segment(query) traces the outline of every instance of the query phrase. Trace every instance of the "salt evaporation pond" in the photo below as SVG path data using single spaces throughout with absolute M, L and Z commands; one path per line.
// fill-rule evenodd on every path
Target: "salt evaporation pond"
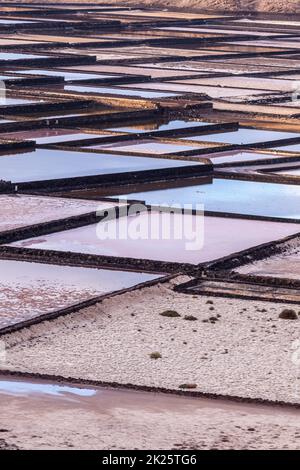
M 295 245 L 282 252 L 261 260 L 236 268 L 235 271 L 244 274 L 249 274 L 252 276 L 264 276 L 299 280 L 300 276 L 300 246 L 298 240 Z
M 139 214 L 77 228 L 13 243 L 11 246 L 35 249 L 51 250 L 138 259 L 159 260 L 164 261 L 196 264 L 211 261 L 254 246 L 294 234 L 299 231 L 299 224 L 259 221 L 243 219 L 215 217 L 174 214 L 153 212 L 149 213 L 143 212 Z
M 170 92 L 162 92 L 150 91 L 135 89 L 127 89 L 115 87 L 104 87 L 96 86 L 98 87 L 86 86 L 72 85 L 68 85 L 63 88 L 67 91 L 72 91 L 80 93 L 97 94 L 123 95 L 126 97 L 134 97 L 134 96 L 142 98 L 162 98 L 174 96 L 177 96 L 178 94 Z
M 0 329 L 35 317 L 44 314 L 70 306 L 103 294 L 134 286 L 140 283 L 160 277 L 156 275 L 134 272 L 86 268 L 24 262 L 0 260 Z
M 300 143 L 296 144 L 288 145 L 272 147 L 272 150 L 275 150 L 287 152 L 300 152 Z
M 300 134 L 288 132 L 273 131 L 252 129 L 245 128 L 241 128 L 236 131 L 220 133 L 205 135 L 189 137 L 182 138 L 182 140 L 191 140 L 210 142 L 215 142 L 242 145 L 260 143 L 284 139 L 296 138 L 300 138 Z
M 105 78 L 113 78 L 117 75 L 112 75 L 96 74 L 69 72 L 63 70 L 33 69 L 28 70 L 21 70 L 15 73 L 26 75 L 39 75 L 46 76 L 63 77 L 67 81 L 98 79 Z
M 78 215 L 113 208 L 117 204 L 109 202 L 92 201 L 67 198 L 49 197 L 29 195 L 10 195 L 0 194 L 0 232 L 14 229 L 22 227 L 69 217 L 73 217 Z M 26 219 L 24 216 L 26 213 Z
M 235 151 L 223 152 L 215 154 L 202 155 L 202 158 L 207 158 L 211 160 L 214 165 L 222 165 L 226 164 L 226 166 L 232 163 L 233 165 L 238 164 L 246 162 L 257 162 L 265 160 L 275 160 L 281 158 L 287 158 L 284 155 L 271 153 L 254 151 L 248 150 L 250 151 Z
M 167 168 L 174 168 L 190 166 L 191 162 L 175 160 L 148 158 L 139 158 L 135 157 L 83 152 L 37 149 L 36 151 L 0 156 L 0 174 L 2 179 L 14 183 L 40 181 L 98 175 L 104 175 L 122 173 L 129 173 L 133 171 L 143 171 Z
M 119 197 L 122 199 L 145 201 L 147 205 L 171 205 L 178 204 L 182 206 L 189 203 L 195 209 L 197 204 L 204 204 L 204 210 L 256 216 L 279 217 L 289 219 L 300 219 L 300 186 L 296 185 L 265 183 L 239 180 L 214 178 L 212 183 L 160 190 L 131 193 L 124 195 L 116 195 L 111 197 Z
M 89 145 L 88 148 L 95 149 L 109 149 L 124 152 L 149 155 L 154 154 L 160 155 L 161 154 L 170 154 L 182 152 L 186 152 L 194 150 L 198 148 L 203 148 L 200 146 L 190 145 L 178 144 L 174 143 L 156 142 L 146 140 L 141 142 L 136 141 L 135 143 L 126 143 L 122 142 L 110 144 L 97 144 Z
M 14 140 L 35 140 L 38 145 L 46 144 L 52 144 L 68 142 L 84 139 L 103 138 L 108 136 L 108 134 L 104 134 L 99 131 L 99 134 L 95 133 L 81 132 L 75 129 L 47 129 L 27 130 L 10 133 L 1 134 L 1 138 L 5 139 Z
M 272 173 L 281 174 L 279 175 L 288 176 L 294 176 L 299 177 L 300 175 L 300 167 L 297 168 L 289 169 L 288 169 L 277 171 L 273 171 L 272 169 Z
M 138 124 L 130 126 L 109 128 L 107 130 L 116 132 L 137 133 L 144 133 L 152 131 L 164 131 L 190 128 L 204 126 L 212 125 L 215 123 L 196 121 L 174 120 L 169 122 L 161 124 L 155 122 L 146 124 Z

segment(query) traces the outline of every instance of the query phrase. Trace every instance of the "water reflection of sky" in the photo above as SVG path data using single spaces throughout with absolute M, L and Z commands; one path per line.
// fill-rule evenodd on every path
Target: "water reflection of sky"
M 109 94 L 120 95 L 133 96 L 137 96 L 143 98 L 160 98 L 172 96 L 178 96 L 178 94 L 171 92 L 150 91 L 135 89 L 130 89 L 126 88 L 126 89 L 119 87 L 99 87 L 101 86 L 96 87 L 88 86 L 69 85 L 64 87 L 66 91 L 71 91 L 83 93 L 90 93 Z
M 190 166 L 191 162 L 182 160 L 163 159 L 146 157 L 140 158 L 129 156 L 121 156 L 106 154 L 90 153 L 86 153 L 75 151 L 65 151 L 41 149 L 35 151 L 11 155 L 3 155 L 0 159 L 0 170 L 1 178 L 7 181 L 18 182 L 48 180 L 75 177 L 119 173 L 124 173 L 134 171 L 143 171 L 157 169 Z M 197 165 L 203 164 L 196 162 L 191 163 Z
M 250 129 L 244 128 L 240 128 L 239 130 L 231 132 L 219 133 L 207 135 L 203 135 L 194 137 L 186 137 L 181 140 L 190 140 L 190 139 L 202 141 L 213 142 L 227 143 L 240 145 L 247 144 L 265 142 L 275 140 L 294 138 L 298 138 L 300 134 L 289 132 L 273 131 Z
M 72 394 L 78 396 L 89 397 L 94 396 L 97 392 L 92 389 L 81 388 L 44 383 L 34 383 L 19 381 L 4 381 L 0 380 L 0 394 L 9 394 L 26 396 L 30 394 L 46 394 L 54 396 L 62 396 L 67 393 Z
M 273 147 L 272 150 L 284 151 L 295 152 L 300 152 L 300 143 L 297 144 L 289 145 Z
M 113 128 L 109 128 L 108 130 L 121 132 L 136 133 L 148 132 L 151 130 L 164 131 L 185 128 L 213 125 L 214 123 L 195 121 L 176 120 L 172 120 L 166 124 L 166 123 L 160 125 L 156 123 L 153 123 L 153 129 L 151 129 L 149 124 L 145 125 L 145 129 L 143 129 L 141 124 L 133 126 Z
M 182 204 L 192 204 L 194 208 L 198 204 L 204 204 L 204 210 L 242 214 L 300 219 L 300 186 L 294 185 L 278 184 L 254 182 L 223 179 L 214 179 L 213 184 L 208 184 L 152 191 L 135 193 L 119 196 L 123 199 L 125 198 L 146 201 L 147 204 L 159 205 Z

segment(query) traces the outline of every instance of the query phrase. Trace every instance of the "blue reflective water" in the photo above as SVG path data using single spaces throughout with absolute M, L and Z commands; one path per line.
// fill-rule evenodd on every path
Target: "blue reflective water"
M 97 393 L 94 389 L 81 388 L 43 383 L 32 382 L 5 380 L 0 380 L 0 394 L 10 394 L 17 395 L 26 396 L 30 394 L 43 394 L 57 396 L 62 396 L 67 393 L 72 394 L 78 396 L 89 397 L 93 396 Z
M 282 139 L 295 138 L 299 137 L 300 139 L 300 134 L 288 132 L 273 131 L 250 129 L 242 128 L 237 131 L 204 135 L 193 137 L 187 137 L 181 140 L 191 139 L 195 140 L 211 142 L 216 142 L 234 144 L 240 145 L 244 144 L 258 143 Z
M 84 152 L 68 151 L 37 149 L 36 151 L 23 153 L 0 156 L 0 171 L 1 179 L 15 183 L 22 182 L 48 180 L 85 176 L 132 172 L 133 171 L 143 171 L 156 169 L 182 167 L 192 165 L 202 165 L 202 163 L 157 158 L 122 156 Z
M 8 53 L 0 52 L 0 61 L 3 60 L 7 60 L 26 59 L 36 59 L 50 57 L 48 56 L 41 55 L 37 55 L 22 53 Z
M 281 146 L 272 147 L 272 150 L 284 151 L 293 152 L 300 152 L 300 143 L 297 144 Z
M 21 70 L 15 73 L 25 75 L 29 74 L 32 75 L 37 75 L 52 76 L 59 77 L 57 76 L 64 77 L 65 81 L 76 80 L 87 80 L 91 79 L 112 78 L 116 76 L 116 75 L 93 74 L 84 73 L 76 72 L 68 72 L 58 69 L 54 70 L 42 69 L 30 69 L 28 70 Z
M 0 19 L 0 24 L 24 24 L 33 23 L 33 21 L 14 20 L 2 19 Z
M 184 128 L 197 127 L 210 125 L 215 123 L 213 123 L 196 121 L 174 120 L 167 123 L 163 124 L 156 123 L 142 124 L 130 126 L 114 128 L 109 128 L 108 130 L 117 132 L 138 133 L 143 133 L 148 132 L 154 130 L 161 131 L 168 130 L 172 130 Z
M 137 90 L 127 88 L 109 87 L 96 87 L 72 85 L 68 85 L 63 88 L 67 91 L 81 92 L 79 93 L 104 94 L 120 95 L 125 96 L 134 96 L 142 98 L 160 98 L 174 96 L 178 96 L 178 93 L 166 92 L 160 92 L 141 90 L 137 89 Z
M 146 201 L 147 204 L 160 205 L 181 204 L 190 204 L 195 208 L 197 204 L 204 204 L 204 210 L 262 216 L 267 216 L 300 219 L 300 186 L 293 185 L 253 182 L 224 179 L 214 179 L 212 184 L 207 184 L 160 190 L 153 191 L 132 193 L 120 196 L 121 200 L 125 198 Z
M 280 174 L 288 176 L 295 176 L 299 177 L 300 175 L 300 166 L 299 168 L 289 169 L 278 171 L 272 171 L 272 173 Z

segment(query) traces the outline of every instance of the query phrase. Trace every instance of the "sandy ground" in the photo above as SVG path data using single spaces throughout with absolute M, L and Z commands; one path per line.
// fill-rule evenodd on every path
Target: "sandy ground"
M 9 230 L 20 227 L 75 216 L 108 208 L 115 206 L 116 204 L 107 202 L 79 200 L 73 199 L 34 196 L 18 195 L 0 195 L 0 231 Z M 23 217 L 26 213 L 26 218 Z
M 146 288 L 141 291 L 124 294 L 87 309 L 78 314 L 43 323 L 17 333 L 3 337 L 7 347 L 7 360 L 2 368 L 11 368 L 15 370 L 121 383 L 128 383 L 177 389 L 183 384 L 196 384 L 199 391 L 236 396 L 268 399 L 289 402 L 300 402 L 298 391 L 297 351 L 300 332 L 300 322 L 296 320 L 282 320 L 277 317 L 285 306 L 272 303 L 215 298 L 208 303 L 208 298 L 175 293 L 170 283 Z M 162 317 L 160 313 L 168 309 L 174 309 L 182 316 L 177 318 Z M 154 352 L 160 352 L 161 359 L 153 359 L 149 356 Z M 184 315 L 193 315 L 198 320 L 192 321 L 184 319 Z
M 226 401 L 179 397 L 169 395 L 105 389 L 63 387 L 53 386 L 54 390 L 42 382 L 6 382 L 1 376 L 0 385 L 0 427 L 1 431 L 0 448 L 37 449 L 103 449 L 107 450 L 122 449 L 239 449 L 297 449 L 299 445 L 300 431 L 300 411 L 255 405 L 239 404 Z M 42 389 L 37 392 L 36 385 Z
M 122 2 L 114 0 L 106 0 L 105 4 L 118 4 L 123 6 L 128 5 L 136 6 L 136 5 L 152 7 L 167 7 L 172 9 L 172 7 L 190 9 L 198 9 L 220 11 L 256 11 L 261 12 L 300 13 L 300 4 L 298 0 L 182 0 L 179 2 L 176 0 L 144 0 L 139 4 L 135 1 L 128 1 Z M 52 1 L 51 3 L 76 3 L 76 1 L 80 3 L 91 3 L 87 0 L 66 0 L 62 2 L 60 0 Z M 41 3 L 37 0 L 30 3 Z M 98 3 L 95 0 L 94 3 Z

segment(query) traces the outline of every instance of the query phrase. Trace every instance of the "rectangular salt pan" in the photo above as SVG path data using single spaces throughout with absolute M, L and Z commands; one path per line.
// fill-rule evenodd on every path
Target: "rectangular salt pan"
M 46 58 L 50 56 L 41 55 L 37 55 L 22 53 L 9 53 L 1 52 L 0 55 L 0 62 L 1 60 L 5 60 L 10 61 L 10 60 L 27 59 L 35 59 Z
M 34 140 L 38 144 L 52 144 L 64 142 L 69 142 L 84 139 L 91 139 L 96 138 L 107 137 L 107 134 L 101 134 L 82 132 L 82 134 L 79 130 L 57 129 L 49 129 L 45 128 L 47 129 L 42 129 L 26 131 L 22 131 L 11 133 L 5 133 L 0 135 L 5 139 L 12 140 Z
M 268 142 L 268 141 L 284 139 L 296 138 L 300 138 L 300 134 L 294 133 L 276 131 L 272 131 L 251 129 L 246 129 L 242 128 L 232 132 L 218 133 L 207 135 L 196 136 L 183 138 L 180 140 L 190 140 L 225 143 L 241 145 Z M 300 143 L 299 146 L 300 149 Z
M 38 149 L 32 152 L 0 156 L 0 175 L 1 179 L 15 183 L 37 181 L 51 180 L 78 177 L 124 173 L 129 173 L 133 171 L 143 171 L 167 168 L 174 168 L 190 166 L 191 162 L 175 160 L 149 158 L 145 157 L 135 157 L 93 153 L 84 152 Z
M 150 141 L 150 142 L 145 141 L 140 143 L 130 144 L 123 143 L 123 146 L 119 143 L 113 144 L 98 144 L 90 146 L 88 148 L 97 149 L 108 149 L 117 151 L 128 152 L 128 153 L 132 152 L 137 154 L 139 153 L 148 155 L 155 154 L 160 155 L 167 154 L 171 154 L 181 152 L 185 152 L 197 149 L 198 146 L 185 144 L 179 145 L 169 143 L 157 142 Z
M 277 174 L 280 174 L 284 176 L 284 175 L 289 176 L 294 176 L 299 177 L 300 175 L 300 167 L 296 168 L 295 168 L 288 170 L 289 169 L 278 171 L 271 171 Z
M 204 204 L 204 210 L 247 215 L 300 219 L 300 186 L 295 185 L 268 183 L 227 179 L 220 179 L 214 178 L 212 184 L 206 184 L 161 190 L 131 193 L 120 196 L 116 195 L 112 197 L 119 197 L 122 199 L 145 201 L 147 205 L 166 205 L 181 204 L 179 205 L 191 204 L 194 209 L 199 204 Z
M 77 216 L 83 214 L 98 211 L 96 210 L 108 209 L 117 205 L 115 203 L 64 198 L 38 196 L 24 195 L 8 195 L 0 194 L 0 232 L 26 226 L 47 222 L 54 220 Z
M 16 72 L 16 73 L 24 75 L 24 74 L 48 76 L 63 77 L 66 81 L 77 80 L 88 80 L 92 79 L 111 78 L 115 77 L 116 75 L 93 74 L 76 72 L 67 72 L 63 70 L 55 70 L 32 69 L 28 70 L 24 70 Z
M 101 94 L 106 94 L 119 95 L 131 97 L 136 96 L 142 98 L 162 98 L 172 96 L 177 96 L 177 93 L 167 92 L 161 92 L 141 90 L 119 88 L 115 87 L 114 88 L 110 87 L 86 87 L 75 85 L 68 85 L 63 88 L 67 91 L 73 91 L 78 93 Z
M 159 277 L 160 276 L 134 272 L 114 271 L 99 269 L 83 268 L 24 262 L 0 260 L 0 329 L 17 323 L 32 319 L 37 316 L 59 310 L 104 294 L 133 286 Z
M 188 128 L 204 126 L 213 125 L 214 123 L 195 121 L 173 120 L 166 124 L 153 123 L 151 124 L 143 124 L 132 126 L 121 127 L 115 128 L 109 128 L 108 130 L 116 132 L 137 133 L 142 133 L 152 131 L 164 131 L 180 129 L 184 128 Z
M 272 147 L 272 150 L 275 150 L 287 152 L 294 152 L 299 153 L 300 151 L 300 143 L 298 144 L 288 145 Z
M 11 245 L 26 248 L 50 250 L 129 258 L 196 264 L 215 260 L 239 251 L 284 237 L 298 232 L 300 226 L 295 224 L 212 217 L 195 216 L 187 214 L 174 214 L 153 212 L 150 214 L 144 212 L 140 214 L 100 223 L 17 242 Z M 100 235 L 104 232 L 107 237 Z M 143 234 L 136 237 L 136 233 Z
M 240 268 L 234 269 L 238 272 L 244 274 L 248 274 L 252 276 L 262 276 L 282 278 L 299 280 L 300 276 L 300 252 L 299 245 L 295 245 L 295 247 L 290 247 L 289 249 L 277 254 L 261 260 L 256 261 L 250 264 L 242 266 Z

